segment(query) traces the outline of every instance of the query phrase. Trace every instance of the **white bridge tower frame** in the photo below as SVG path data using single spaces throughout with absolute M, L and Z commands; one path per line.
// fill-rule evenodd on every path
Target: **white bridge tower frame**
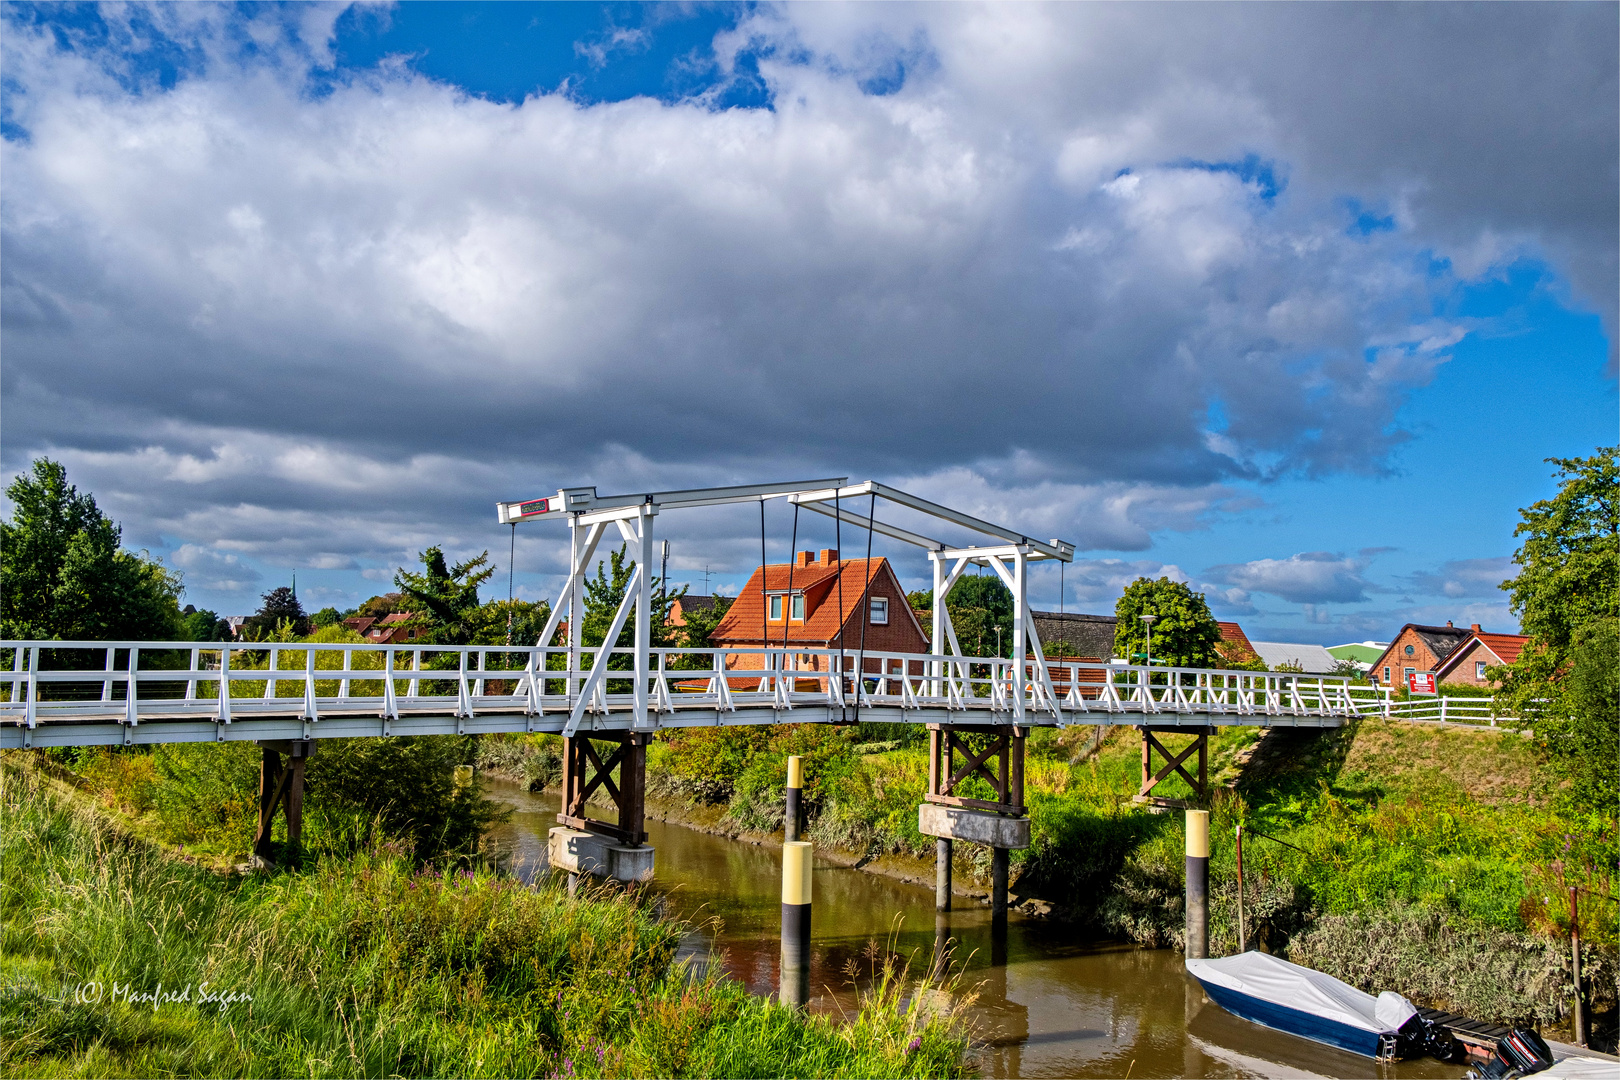
M 1054 559 L 1072 563 L 1075 546 L 1059 539 L 1042 541 L 874 481 L 848 485 L 847 478 L 600 496 L 594 487 L 562 488 L 552 497 L 520 502 L 497 503 L 497 518 L 503 525 L 566 516 L 570 530 L 570 572 L 564 589 L 535 646 L 549 647 L 565 617 L 569 624 L 568 671 L 580 672 L 585 583 L 591 562 L 609 525 L 615 526 L 636 560 L 634 572 L 588 675 L 566 678 L 570 712 L 562 734 L 575 736 L 592 701 L 604 698 L 608 658 L 634 606 L 634 717 L 631 731 L 652 731 L 656 726 L 648 691 L 651 669 L 652 567 L 655 561 L 654 520 L 661 511 L 782 499 L 805 509 L 926 550 L 933 569 L 932 652 L 963 657 L 945 600 L 969 565 L 990 567 L 1013 594 L 1012 657 L 1008 707 L 1015 722 L 1025 719 L 1027 681 L 1033 673 L 1037 694 L 1061 716 L 1028 598 L 1028 563 Z M 992 542 L 984 546 L 957 547 L 845 507 L 845 502 L 865 497 L 872 507 L 880 499 L 984 536 Z M 933 694 L 943 694 L 948 660 L 934 660 L 928 673 Z M 1019 658 L 1032 654 L 1032 673 Z

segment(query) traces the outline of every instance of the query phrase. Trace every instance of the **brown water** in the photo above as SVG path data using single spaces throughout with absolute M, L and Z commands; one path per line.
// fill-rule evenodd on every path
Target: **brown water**
M 967 1014 L 976 1042 L 976 1069 L 991 1077 L 1461 1077 L 1465 1069 L 1424 1059 L 1389 1066 L 1239 1020 L 1211 1002 L 1184 972 L 1179 952 L 1143 950 L 1076 937 L 1071 929 L 1014 914 L 998 929 L 985 908 L 974 906 L 936 918 L 931 891 L 873 874 L 818 862 L 815 867 L 811 1010 L 834 1013 L 851 1007 L 865 981 L 846 970 L 870 971 L 871 942 L 914 959 L 914 971 L 926 968 L 940 939 L 954 939 L 954 958 L 966 968 L 962 984 L 979 994 Z M 780 907 L 779 849 L 725 839 L 671 824 L 648 821 L 649 842 L 657 849 L 654 887 L 666 896 L 670 912 L 697 925 L 687 947 L 698 957 L 715 959 L 756 994 L 773 995 L 777 987 Z M 512 807 L 515 814 L 489 838 L 514 872 L 526 877 L 546 871 L 546 832 L 556 824 L 557 797 L 529 793 L 516 785 L 489 781 L 490 796 Z

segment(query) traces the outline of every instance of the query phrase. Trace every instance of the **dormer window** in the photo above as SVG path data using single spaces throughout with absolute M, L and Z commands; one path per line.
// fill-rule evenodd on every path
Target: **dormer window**
M 783 596 L 780 594 L 769 596 L 769 621 L 780 622 L 783 617 Z
M 790 606 L 791 617 L 793 621 L 803 622 L 805 617 L 805 598 L 803 593 L 792 595 Z

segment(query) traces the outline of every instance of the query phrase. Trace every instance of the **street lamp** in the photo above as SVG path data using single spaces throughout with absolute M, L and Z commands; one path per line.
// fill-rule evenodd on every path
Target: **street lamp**
M 1146 659 L 1146 665 L 1151 670 L 1151 629 L 1152 625 L 1159 617 L 1151 614 L 1139 616 L 1140 621 L 1146 624 L 1146 628 L 1147 642 L 1145 655 Z

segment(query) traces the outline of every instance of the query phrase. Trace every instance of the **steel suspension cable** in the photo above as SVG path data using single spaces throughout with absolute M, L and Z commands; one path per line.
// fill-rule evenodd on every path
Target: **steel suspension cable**
M 876 495 L 874 490 L 871 495 L 867 525 L 868 538 L 865 563 L 865 582 L 861 596 L 862 610 L 862 625 L 856 669 L 856 694 L 855 721 L 859 723 L 859 716 L 862 685 L 864 681 L 864 654 L 867 626 L 870 621 L 870 595 L 872 546 L 875 521 L 875 501 Z
M 765 500 L 763 495 L 760 500 L 761 580 L 761 607 L 762 649 L 768 649 L 769 643 L 767 620 L 766 557 Z M 768 653 L 762 653 L 762 673 L 768 660 Z M 763 673 L 761 687 L 763 690 Z
M 840 699 L 842 694 L 842 687 L 844 659 L 846 613 L 843 608 L 842 578 L 841 523 L 841 498 L 839 489 L 835 487 L 835 532 L 836 560 L 838 564 L 836 583 L 838 594 L 839 627 L 838 632 L 838 677 L 840 681 Z
M 799 505 L 795 502 L 791 535 L 788 583 L 784 614 L 784 650 L 788 649 L 788 634 L 792 616 L 793 588 L 794 571 L 797 561 L 796 535 L 799 512 Z
M 513 624 L 513 612 L 514 590 L 516 521 L 511 523 L 511 543 L 509 555 L 509 585 L 508 614 L 505 644 L 510 647 L 511 643 Z

